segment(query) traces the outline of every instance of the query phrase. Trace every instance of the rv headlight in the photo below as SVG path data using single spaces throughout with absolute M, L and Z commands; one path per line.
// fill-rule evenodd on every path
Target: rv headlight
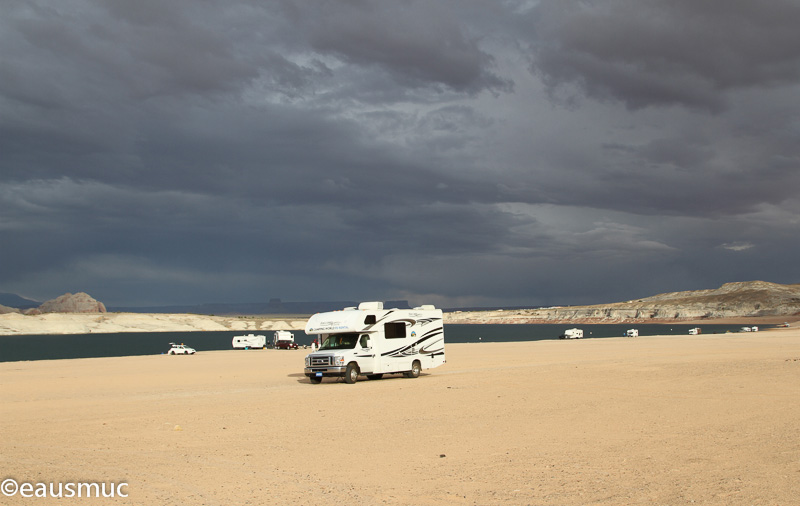
M 340 366 L 344 365 L 345 361 L 344 357 L 342 356 L 334 356 L 333 359 L 333 364 L 339 366 Z
M 310 356 L 306 356 L 305 359 L 305 366 L 310 368 L 311 362 Z

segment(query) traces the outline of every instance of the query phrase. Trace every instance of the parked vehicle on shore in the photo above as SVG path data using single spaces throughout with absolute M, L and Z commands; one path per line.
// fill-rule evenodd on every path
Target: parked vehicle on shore
M 696 328 L 689 329 L 688 333 L 690 334 L 688 335 L 699 335 L 702 333 L 702 329 L 698 327 L 694 327 Z
M 565 331 L 565 333 L 559 336 L 559 339 L 579 339 L 583 338 L 583 329 L 573 328 Z
M 274 333 L 273 340 L 273 345 L 275 349 L 298 349 L 298 346 L 295 342 L 293 333 L 288 331 L 283 330 L 279 330 Z
M 638 329 L 630 329 L 626 331 L 626 337 L 637 337 L 639 336 L 639 332 Z
M 362 302 L 359 306 L 337 311 L 314 314 L 307 322 L 305 332 L 310 335 L 319 335 L 320 349 L 306 356 L 304 373 L 312 383 L 320 383 L 324 377 L 344 378 L 346 383 L 355 383 L 361 374 L 370 379 L 380 379 L 384 374 L 401 373 L 410 378 L 417 378 L 422 370 L 436 367 L 445 363 L 444 335 L 442 311 L 431 305 L 425 305 L 410 309 L 383 309 L 383 302 Z
M 167 354 L 174 355 L 180 355 L 178 354 L 187 355 L 192 355 L 196 353 L 196 350 L 183 344 L 170 343 L 171 347 Z
M 232 345 L 234 349 L 262 349 L 266 347 L 266 336 L 262 335 L 247 334 L 249 335 L 235 336 L 232 339 Z

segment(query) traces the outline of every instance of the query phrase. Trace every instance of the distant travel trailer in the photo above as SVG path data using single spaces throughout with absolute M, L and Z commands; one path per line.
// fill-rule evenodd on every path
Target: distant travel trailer
M 266 336 L 262 335 L 247 334 L 249 335 L 235 336 L 232 339 L 232 345 L 234 349 L 253 349 L 255 348 L 262 349 L 266 347 Z
M 346 383 L 355 383 L 361 374 L 370 379 L 380 379 L 384 374 L 401 373 L 410 378 L 418 377 L 421 370 L 433 368 L 445 363 L 444 335 L 442 311 L 428 304 L 411 309 L 383 309 L 383 302 L 362 302 L 359 306 L 337 311 L 314 314 L 308 321 L 305 328 L 306 335 L 319 335 L 320 349 L 306 356 L 304 373 L 312 383 L 320 383 L 324 377 L 343 377 Z
M 689 335 L 698 335 L 702 333 L 702 332 L 701 328 L 697 327 L 696 327 L 694 328 L 693 328 L 688 331 Z

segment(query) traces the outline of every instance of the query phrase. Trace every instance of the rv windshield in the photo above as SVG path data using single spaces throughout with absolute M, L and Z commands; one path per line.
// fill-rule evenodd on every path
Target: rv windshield
M 325 338 L 319 350 L 344 349 L 353 349 L 358 341 L 358 333 L 340 333 L 338 334 L 332 334 Z

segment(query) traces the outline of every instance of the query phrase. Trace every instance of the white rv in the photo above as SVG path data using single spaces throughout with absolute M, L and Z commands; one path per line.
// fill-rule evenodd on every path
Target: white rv
M 637 337 L 639 336 L 639 332 L 638 329 L 630 329 L 626 331 L 626 337 Z
M 347 383 L 355 383 L 359 375 L 365 375 L 370 379 L 378 379 L 388 373 L 403 373 L 406 377 L 417 378 L 421 370 L 436 367 L 445 363 L 444 336 L 442 310 L 426 305 L 410 309 L 383 309 L 383 302 L 363 302 L 357 308 L 353 307 L 338 311 L 314 314 L 307 322 L 305 332 L 310 335 L 319 335 L 320 349 L 306 356 L 304 373 L 312 383 L 320 383 L 324 377 L 343 377 Z
M 579 339 L 583 338 L 583 329 L 573 328 L 565 331 L 566 332 L 558 337 L 561 339 Z
M 266 345 L 266 337 L 262 335 L 247 334 L 249 335 L 235 336 L 232 339 L 232 345 L 234 349 L 243 349 L 264 348 Z
M 700 335 L 702 332 L 701 328 L 697 327 L 691 329 L 689 329 L 688 334 L 691 335 Z
M 294 336 L 292 332 L 283 330 L 279 330 L 274 332 L 273 339 L 273 347 L 277 349 L 298 349 L 298 345 L 294 342 Z

